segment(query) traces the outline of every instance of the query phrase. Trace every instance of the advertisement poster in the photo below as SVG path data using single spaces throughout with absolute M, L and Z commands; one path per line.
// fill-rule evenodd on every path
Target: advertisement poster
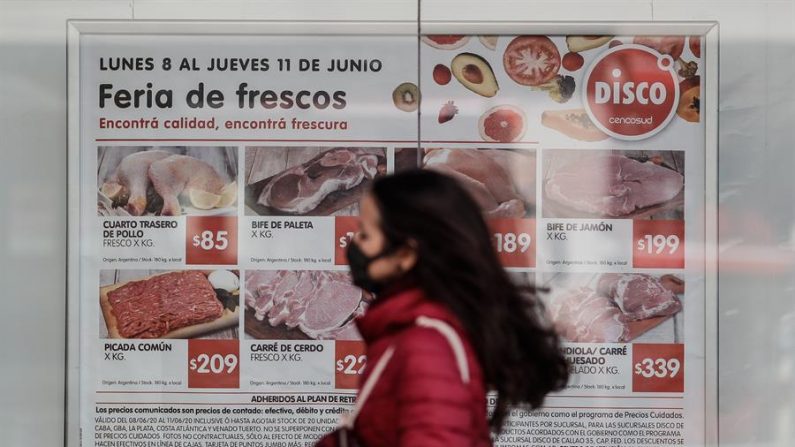
M 344 251 L 355 233 L 359 199 L 376 178 L 406 169 L 433 169 L 456 177 L 472 193 L 487 217 L 501 261 L 517 283 L 541 285 L 547 314 L 565 341 L 563 348 L 572 368 L 568 388 L 550 397 L 541 411 L 515 410 L 495 445 L 549 447 L 703 445 L 705 419 L 705 325 L 704 250 L 705 126 L 700 111 L 705 49 L 700 36 L 440 35 L 360 35 L 196 34 L 81 33 L 78 66 L 79 159 L 79 239 L 71 245 L 79 250 L 80 445 L 99 447 L 207 447 L 308 446 L 333 427 L 354 401 L 358 377 L 365 366 L 364 346 L 353 322 L 375 298 L 351 286 Z

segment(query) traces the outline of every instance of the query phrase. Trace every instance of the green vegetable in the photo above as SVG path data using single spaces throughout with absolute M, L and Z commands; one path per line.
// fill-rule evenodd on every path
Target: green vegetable
M 216 293 L 217 299 L 221 302 L 225 309 L 228 309 L 233 312 L 238 307 L 239 303 L 239 296 L 231 293 L 223 289 L 214 289 Z
M 564 75 L 557 75 L 552 80 L 533 88 L 540 90 L 547 91 L 550 97 L 555 101 L 559 103 L 566 103 L 573 95 L 576 87 L 574 78 L 572 76 Z

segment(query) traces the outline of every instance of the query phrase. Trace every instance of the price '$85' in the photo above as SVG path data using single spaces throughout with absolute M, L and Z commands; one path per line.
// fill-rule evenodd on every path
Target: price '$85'
M 192 239 L 194 247 L 198 247 L 204 250 L 225 250 L 229 244 L 227 236 L 229 232 L 222 230 L 215 232 L 208 230 L 206 230 L 196 235 Z

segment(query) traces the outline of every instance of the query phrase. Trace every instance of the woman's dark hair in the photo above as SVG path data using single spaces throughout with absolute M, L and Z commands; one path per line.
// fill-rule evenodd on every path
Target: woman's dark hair
M 469 334 L 489 388 L 497 392 L 497 401 L 490 423 L 493 431 L 499 432 L 512 406 L 528 405 L 532 408 L 539 408 L 549 392 L 562 389 L 568 381 L 568 363 L 561 353 L 559 338 L 544 318 L 542 306 L 532 287 L 522 288 L 513 283 L 499 262 L 488 227 L 476 202 L 455 179 L 435 172 L 423 170 L 412 170 L 380 178 L 374 182 L 372 191 L 381 215 L 380 225 L 390 246 L 399 246 L 413 239 L 418 251 L 417 263 L 411 272 L 429 298 L 445 305 L 457 316 Z

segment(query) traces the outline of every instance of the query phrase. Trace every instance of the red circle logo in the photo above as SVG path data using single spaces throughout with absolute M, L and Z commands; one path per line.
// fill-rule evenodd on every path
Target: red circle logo
M 678 78 L 674 70 L 674 59 L 668 55 L 663 55 L 652 49 L 641 45 L 625 44 L 613 48 L 598 56 L 585 74 L 586 87 L 583 91 L 585 108 L 591 119 L 600 130 L 617 139 L 626 140 L 638 140 L 650 137 L 664 128 L 674 116 L 679 100 Z

